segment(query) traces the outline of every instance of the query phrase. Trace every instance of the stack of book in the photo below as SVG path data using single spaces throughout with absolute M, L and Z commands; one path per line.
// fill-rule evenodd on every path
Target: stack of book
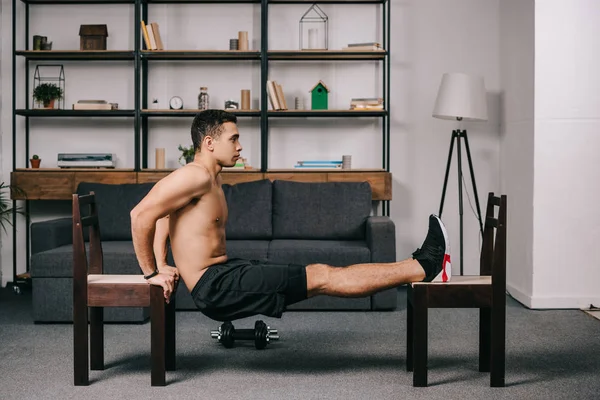
M 367 42 L 363 43 L 351 43 L 347 45 L 348 46 L 342 48 L 342 50 L 347 51 L 384 51 L 380 43 L 376 42 Z
M 317 160 L 304 160 L 302 161 L 297 161 L 297 163 L 294 167 L 298 169 L 308 169 L 312 168 L 329 169 L 342 169 L 342 160 L 329 161 Z
M 73 110 L 112 110 L 119 108 L 113 103 L 109 103 L 104 100 L 79 100 L 78 102 L 73 104 Z
M 154 22 L 147 25 L 142 19 L 141 23 L 142 33 L 147 50 L 164 50 L 163 42 L 160 35 L 158 23 Z
M 350 110 L 384 110 L 383 98 L 351 98 Z
M 275 81 L 267 80 L 267 90 L 269 99 L 272 109 L 277 111 L 282 110 L 288 110 L 287 103 L 285 99 L 285 96 L 283 92 L 282 86 Z

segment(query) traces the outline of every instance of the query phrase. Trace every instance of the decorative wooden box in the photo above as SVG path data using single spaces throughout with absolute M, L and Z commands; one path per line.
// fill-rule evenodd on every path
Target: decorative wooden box
M 103 24 L 104 25 L 81 25 L 79 33 L 80 39 L 80 50 L 107 50 L 107 42 L 106 38 L 108 37 L 107 25 Z

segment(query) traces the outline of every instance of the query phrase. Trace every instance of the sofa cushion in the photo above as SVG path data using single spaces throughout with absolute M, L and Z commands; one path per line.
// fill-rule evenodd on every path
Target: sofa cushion
M 73 258 L 72 245 L 65 245 L 49 250 L 31 255 L 31 274 L 32 278 L 41 277 L 72 277 L 73 267 Z M 134 250 L 133 245 L 131 241 L 103 241 L 102 244 L 104 267 L 104 273 L 111 274 L 141 274 L 141 270 L 138 263 Z M 86 242 L 86 252 L 89 258 L 89 244 Z
M 265 239 L 269 240 L 272 236 L 272 184 L 270 180 L 265 179 L 263 180 L 240 183 L 234 185 L 224 184 L 222 186 L 228 206 L 228 219 L 226 227 L 226 235 L 227 239 L 242 239 L 247 240 L 256 239 L 260 240 Z
M 97 206 L 99 215 L 100 235 L 102 241 L 123 240 L 131 240 L 131 227 L 130 212 L 143 198 L 150 190 L 155 183 L 128 184 L 108 184 L 83 182 L 78 185 L 77 193 L 81 195 L 94 191 L 96 195 Z
M 370 262 L 371 258 L 370 251 L 365 241 L 316 240 L 272 240 L 269 247 L 268 260 L 270 263 L 283 264 L 291 263 L 305 265 L 313 263 L 323 263 L 334 266 L 347 266 L 353 264 Z
M 268 258 L 269 241 L 255 240 L 231 240 L 227 239 L 226 244 L 227 254 L 228 258 L 240 258 L 248 260 L 255 260 L 266 261 Z
M 372 204 L 372 197 L 370 185 L 366 182 L 337 182 L 309 183 L 275 180 L 273 184 L 273 239 L 308 239 L 357 240 L 364 239 L 366 218 L 370 215 Z

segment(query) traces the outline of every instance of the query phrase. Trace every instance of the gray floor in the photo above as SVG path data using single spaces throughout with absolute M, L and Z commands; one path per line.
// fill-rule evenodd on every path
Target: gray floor
M 178 371 L 167 373 L 167 387 L 155 388 L 150 387 L 149 350 L 149 324 L 133 325 L 107 325 L 105 329 L 105 349 L 106 371 L 91 371 L 92 384 L 87 387 L 74 387 L 72 383 L 72 326 L 68 324 L 32 324 L 30 309 L 30 292 L 17 296 L 7 289 L 0 289 L 0 399 L 249 399 L 546 399 L 600 399 L 600 321 L 579 310 L 528 310 L 512 299 L 507 299 L 507 388 L 489 388 L 489 375 L 477 372 L 477 310 L 431 310 L 429 329 L 429 388 L 412 388 L 412 375 L 405 370 L 405 290 L 399 289 L 399 309 L 393 312 L 287 312 L 282 319 L 259 318 L 280 331 L 281 339 L 260 352 L 247 342 L 233 349 L 222 348 L 208 333 L 219 325 L 196 312 L 177 312 Z M 237 328 L 250 328 L 258 317 L 234 322 Z

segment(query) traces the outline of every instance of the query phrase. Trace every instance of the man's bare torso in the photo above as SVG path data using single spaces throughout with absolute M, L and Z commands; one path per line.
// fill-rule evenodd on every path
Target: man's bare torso
M 171 247 L 175 263 L 181 276 L 190 292 L 207 268 L 211 265 L 227 262 L 225 228 L 228 214 L 226 201 L 221 186 L 221 178 L 217 177 L 213 183 L 210 191 L 199 198 L 193 200 L 185 206 L 170 215 L 169 233 L 171 242 Z

